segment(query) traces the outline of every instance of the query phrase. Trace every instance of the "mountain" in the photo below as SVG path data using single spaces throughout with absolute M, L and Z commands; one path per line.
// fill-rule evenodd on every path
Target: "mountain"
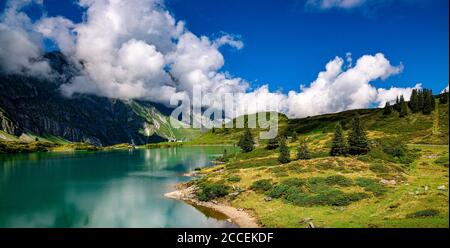
M 168 116 L 171 110 L 161 105 L 146 101 L 113 99 L 92 95 L 76 94 L 68 99 L 60 93 L 60 86 L 72 77 L 77 74 L 77 69 L 60 52 L 53 52 L 45 55 L 52 68 L 58 75 L 52 79 L 46 79 L 21 75 L 10 75 L 0 74 L 0 140 L 10 140 L 18 136 L 22 140 L 29 140 L 35 137 L 52 140 L 56 137 L 72 142 L 84 142 L 102 146 L 124 143 L 133 143 L 137 145 L 162 141 L 182 139 L 187 136 L 184 130 L 176 129 L 170 124 Z

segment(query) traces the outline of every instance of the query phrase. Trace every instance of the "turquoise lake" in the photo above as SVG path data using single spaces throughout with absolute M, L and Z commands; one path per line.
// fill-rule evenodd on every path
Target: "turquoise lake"
M 164 194 L 173 190 L 176 183 L 190 180 L 182 175 L 199 167 L 209 166 L 214 157 L 223 153 L 225 147 L 181 147 L 177 148 L 149 149 L 139 149 L 128 151 L 59 153 L 40 153 L 13 155 L 0 155 L 0 227 L 235 227 L 226 221 L 224 216 L 199 209 L 180 201 L 165 198 Z

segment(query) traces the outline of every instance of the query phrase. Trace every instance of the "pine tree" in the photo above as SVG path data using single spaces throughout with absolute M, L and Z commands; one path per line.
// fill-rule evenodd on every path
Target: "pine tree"
M 392 108 L 389 102 L 386 102 L 383 113 L 383 115 L 387 116 L 385 115 L 390 115 L 392 112 Z
M 396 98 L 395 106 L 394 104 L 394 109 L 399 112 L 400 112 L 400 101 L 398 95 Z
M 361 124 L 361 121 L 359 116 L 357 116 L 353 119 L 352 124 L 352 128 L 348 138 L 349 149 L 349 153 L 352 155 L 366 154 L 369 150 L 368 144 L 368 140 L 365 132 Z
M 423 90 L 418 90 L 418 106 L 419 112 L 422 111 L 424 103 L 424 95 Z
M 332 147 L 330 153 L 331 156 L 336 156 L 345 155 L 347 152 L 347 148 L 345 143 L 343 130 L 341 125 L 342 124 L 338 123 L 335 130 L 334 137 L 332 143 Z
M 433 100 L 430 92 L 429 91 L 429 90 L 424 89 L 423 94 L 423 108 L 422 110 L 423 114 L 429 114 L 431 113 L 433 109 L 432 104 L 432 100 Z
M 303 160 L 310 159 L 310 156 L 308 148 L 306 141 L 307 140 L 302 139 L 298 148 L 297 153 L 297 159 L 299 160 Z
M 436 103 L 435 98 L 433 95 L 431 88 L 429 91 L 430 97 L 430 103 L 432 111 L 434 111 L 436 107 Z
M 268 143 L 266 147 L 267 150 L 273 150 L 279 147 L 279 143 L 278 138 L 272 138 L 274 139 L 270 139 L 269 138 Z
M 245 153 L 250 152 L 254 149 L 254 145 L 255 143 L 253 139 L 253 137 L 249 129 L 247 128 L 246 128 L 243 135 L 240 140 L 239 139 L 238 145 Z
M 418 93 L 416 89 L 413 89 L 412 92 L 410 99 L 409 106 L 410 108 L 413 113 L 416 113 L 420 111 L 419 104 L 419 98 Z
M 445 89 L 444 92 L 441 93 L 439 97 L 439 100 L 440 104 L 447 104 L 449 101 L 449 91 L 448 93 L 447 89 Z
M 406 116 L 407 116 L 408 112 L 408 108 L 406 102 L 402 102 L 401 105 L 401 109 L 399 115 L 400 118 L 402 118 Z
M 284 163 L 289 163 L 291 161 L 290 158 L 290 151 L 286 143 L 286 141 L 284 137 L 280 138 L 280 154 L 278 160 L 281 163 L 286 164 Z

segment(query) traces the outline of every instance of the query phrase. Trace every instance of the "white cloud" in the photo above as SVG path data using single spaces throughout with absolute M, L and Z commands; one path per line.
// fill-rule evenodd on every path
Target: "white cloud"
M 401 96 L 402 94 L 407 102 L 409 100 L 413 89 L 421 89 L 423 85 L 419 84 L 417 84 L 413 87 L 403 88 L 393 87 L 393 86 L 389 89 L 385 89 L 381 88 L 376 91 L 378 91 L 378 95 L 376 101 L 377 102 L 379 103 L 379 107 L 383 107 L 387 101 L 388 102 L 393 103 L 396 99 L 396 98 Z
M 301 92 L 290 91 L 287 97 L 285 111 L 291 116 L 302 117 L 333 112 L 337 112 L 349 109 L 366 108 L 372 103 L 377 100 L 378 93 L 376 88 L 369 83 L 375 80 L 385 79 L 402 71 L 402 66 L 392 66 L 383 54 L 379 53 L 373 56 L 371 55 L 365 55 L 358 59 L 354 67 L 343 70 L 343 66 L 344 62 L 342 58 L 337 57 L 326 65 L 326 70 L 319 73 L 318 78 L 308 87 L 303 87 Z
M 243 93 L 242 97 L 237 101 L 238 107 L 246 102 L 262 103 L 273 102 L 279 103 L 278 110 L 292 117 L 302 117 L 358 108 L 365 108 L 390 100 L 401 91 L 406 97 L 411 88 L 378 89 L 370 83 L 376 80 L 383 80 L 402 71 L 403 65 L 393 66 L 382 53 L 361 56 L 355 64 L 349 52 L 344 58 L 337 57 L 327 63 L 324 71 L 308 86 L 300 86 L 300 91 L 291 91 L 286 94 L 270 91 L 268 85 L 252 90 L 248 82 L 227 72 L 222 71 L 225 61 L 219 47 L 226 45 L 242 50 L 244 43 L 236 36 L 225 34 L 213 40 L 205 36 L 198 36 L 186 29 L 183 21 L 177 21 L 165 8 L 162 0 L 81 0 L 79 4 L 86 8 L 85 19 L 80 23 L 74 23 L 63 17 L 43 17 L 35 23 L 15 7 L 11 8 L 16 15 L 5 14 L 0 28 L 0 32 L 5 32 L 0 39 L 1 51 L 0 62 L 3 67 L 23 67 L 32 68 L 40 65 L 43 72 L 46 64 L 30 63 L 31 59 L 40 56 L 43 51 L 35 44 L 42 44 L 42 36 L 54 40 L 64 54 L 76 61 L 83 61 L 82 74 L 77 76 L 69 83 L 62 85 L 61 89 L 64 94 L 69 96 L 75 93 L 86 93 L 113 98 L 128 99 L 139 98 L 167 104 L 173 95 L 191 95 L 194 85 L 201 85 L 203 91 L 219 99 L 226 93 Z M 349 6 L 356 3 L 349 1 L 327 1 L 336 5 Z M 247 110 L 248 114 L 265 110 L 260 104 Z M 7 56 L 21 58 L 13 63 L 1 59 Z M 29 1 L 15 4 L 21 6 Z
M 447 87 L 442 90 L 441 93 L 449 92 L 449 87 L 447 84 Z
M 46 76 L 50 73 L 50 68 L 47 62 L 41 58 L 42 52 L 42 38 L 39 33 L 35 32 L 33 24 L 29 17 L 20 10 L 25 6 L 32 3 L 41 5 L 42 1 L 23 0 L 19 1 L 12 1 L 8 2 L 0 19 L 0 69 L 7 73 L 23 73 L 31 75 Z
M 361 6 L 362 5 L 368 1 L 369 0 L 309 0 L 306 2 L 306 6 L 325 10 L 334 8 L 349 9 Z
M 45 18 L 36 23 L 36 30 L 40 33 L 45 37 L 55 41 L 58 44 L 59 48 L 64 54 L 68 54 L 72 55 L 75 51 L 75 34 L 73 30 L 75 26 L 72 21 L 62 17 L 58 16 L 59 17 L 55 17 Z

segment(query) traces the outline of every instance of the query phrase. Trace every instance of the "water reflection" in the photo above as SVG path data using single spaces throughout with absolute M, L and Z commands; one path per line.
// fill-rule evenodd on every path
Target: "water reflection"
M 223 148 L 217 147 L 199 148 L 176 148 L 109 152 L 54 154 L 48 153 L 8 156 L 0 156 L 0 227 L 225 227 L 231 225 L 225 221 L 220 221 L 215 218 L 209 218 L 193 207 L 181 202 L 164 198 L 163 194 L 170 191 L 175 183 L 186 180 L 181 174 L 210 164 L 212 154 L 222 153 Z

